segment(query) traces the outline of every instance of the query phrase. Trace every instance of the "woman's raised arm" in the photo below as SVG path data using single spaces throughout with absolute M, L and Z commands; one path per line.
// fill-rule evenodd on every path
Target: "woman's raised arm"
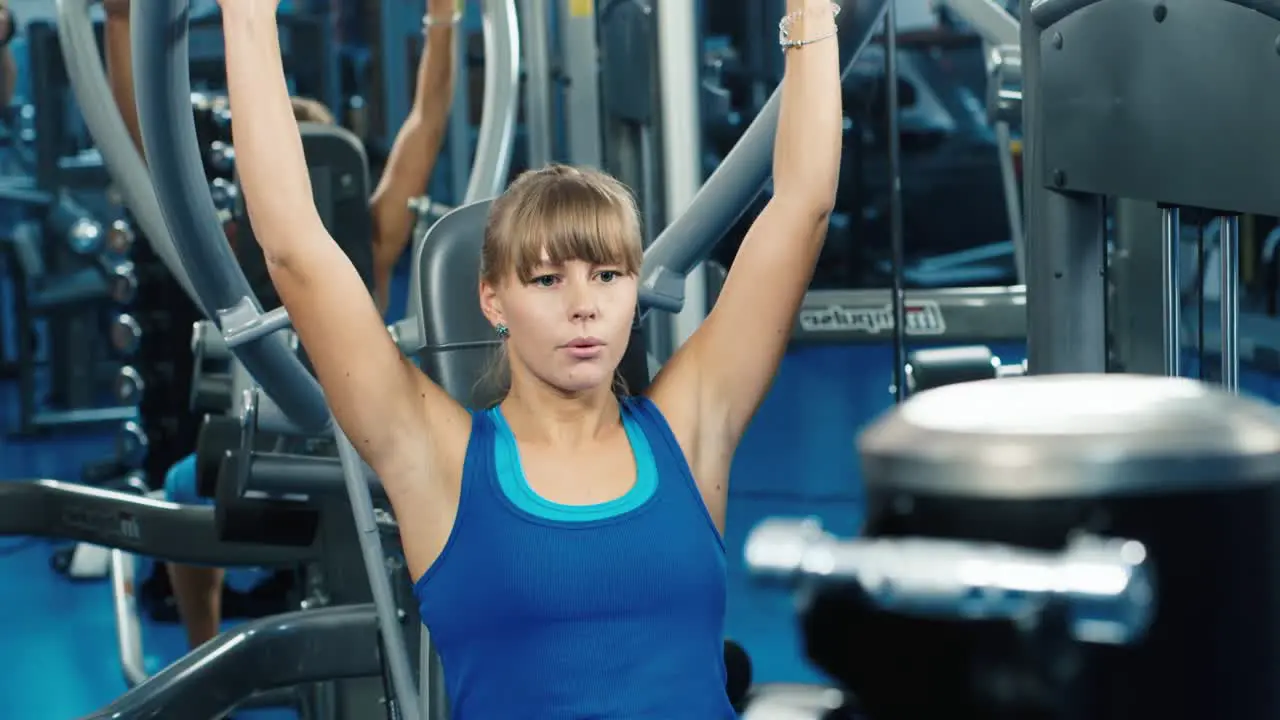
M 278 0 L 222 0 L 228 83 L 239 177 L 251 225 L 264 253 L 273 282 L 314 367 L 338 423 L 395 496 L 395 478 L 422 475 L 408 470 L 407 463 L 419 469 L 434 433 L 427 431 L 433 422 L 465 419 L 465 411 L 413 366 L 396 347 L 355 268 L 324 227 L 314 203 L 308 170 L 284 75 L 276 17 Z
M 727 492 L 727 463 L 747 425 L 768 390 L 789 341 L 794 320 L 808 286 L 826 234 L 827 220 L 834 204 L 840 165 L 843 115 L 839 57 L 835 20 L 837 6 L 829 0 L 787 0 L 785 24 L 795 45 L 783 49 L 786 59 L 773 161 L 774 195 L 747 232 L 715 305 L 702 325 L 666 365 L 650 393 L 670 417 L 691 418 L 687 438 L 697 446 L 690 448 L 703 495 L 713 513 L 722 513 Z

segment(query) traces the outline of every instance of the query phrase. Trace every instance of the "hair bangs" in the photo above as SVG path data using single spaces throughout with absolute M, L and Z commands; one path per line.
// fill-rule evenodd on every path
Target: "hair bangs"
M 638 274 L 642 256 L 639 227 L 634 204 L 625 189 L 598 185 L 594 182 L 570 182 L 548 183 L 516 213 L 511 246 L 511 268 L 522 282 L 529 282 L 541 268 L 560 265 L 575 260 L 595 265 L 615 266 L 627 274 Z

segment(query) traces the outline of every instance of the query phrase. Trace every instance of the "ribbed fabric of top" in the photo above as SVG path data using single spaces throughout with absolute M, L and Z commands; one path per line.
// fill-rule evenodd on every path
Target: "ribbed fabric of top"
M 726 587 L 724 547 L 701 498 L 683 455 L 662 414 L 648 399 L 624 398 L 620 406 L 637 465 L 637 487 L 617 500 L 588 507 L 559 505 L 540 497 L 528 498 L 515 443 L 497 408 L 476 412 L 464 465 L 460 501 L 451 536 L 439 558 L 414 586 L 421 615 L 442 658 L 453 720 L 716 720 L 736 717 L 726 695 L 723 638 Z

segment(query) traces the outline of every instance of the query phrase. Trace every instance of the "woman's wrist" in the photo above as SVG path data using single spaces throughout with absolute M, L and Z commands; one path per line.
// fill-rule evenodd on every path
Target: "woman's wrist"
M 277 17 L 277 10 L 274 3 L 258 2 L 226 2 L 221 4 L 221 13 L 223 18 L 224 28 L 230 26 L 234 27 L 245 25 L 252 27 L 260 26 L 265 21 L 274 27 Z
M 840 6 L 828 0 L 788 0 L 787 12 L 779 22 L 779 44 L 785 49 L 796 48 L 834 37 L 837 31 L 836 18 L 840 11 Z

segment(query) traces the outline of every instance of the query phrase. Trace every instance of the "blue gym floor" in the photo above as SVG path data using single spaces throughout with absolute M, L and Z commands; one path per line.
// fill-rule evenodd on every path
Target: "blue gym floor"
M 786 593 L 754 586 L 743 569 L 741 551 L 747 531 L 762 518 L 772 515 L 816 515 L 834 532 L 847 535 L 856 532 L 861 518 L 860 483 L 853 442 L 857 429 L 890 404 L 890 350 L 886 347 L 813 346 L 793 349 L 785 359 L 773 389 L 744 440 L 734 465 L 726 542 L 729 562 L 729 603 L 726 633 L 748 648 L 758 681 L 820 682 L 804 662 L 795 632 L 794 603 Z M 112 605 L 107 581 L 73 582 L 49 569 L 50 552 L 62 543 L 0 537 L 0 649 L 8 660 L 0 670 L 0 718 L 19 720 L 71 720 L 103 707 L 126 690 L 117 653 Z M 69 480 L 78 478 L 82 464 L 110 455 L 112 445 L 106 433 L 95 435 L 70 435 L 48 440 L 7 440 L 0 433 L 0 480 L 42 477 Z M 181 627 L 144 620 L 144 640 L 149 670 L 156 671 L 186 651 Z M 0 383 L 0 428 L 12 427 L 17 406 L 12 384 Z M 281 720 L 293 715 L 278 710 L 238 714 L 244 720 Z M 998 355 L 1010 361 L 1021 360 L 1020 347 L 994 348 Z M 392 307 L 404 307 L 404 279 L 399 280 Z

